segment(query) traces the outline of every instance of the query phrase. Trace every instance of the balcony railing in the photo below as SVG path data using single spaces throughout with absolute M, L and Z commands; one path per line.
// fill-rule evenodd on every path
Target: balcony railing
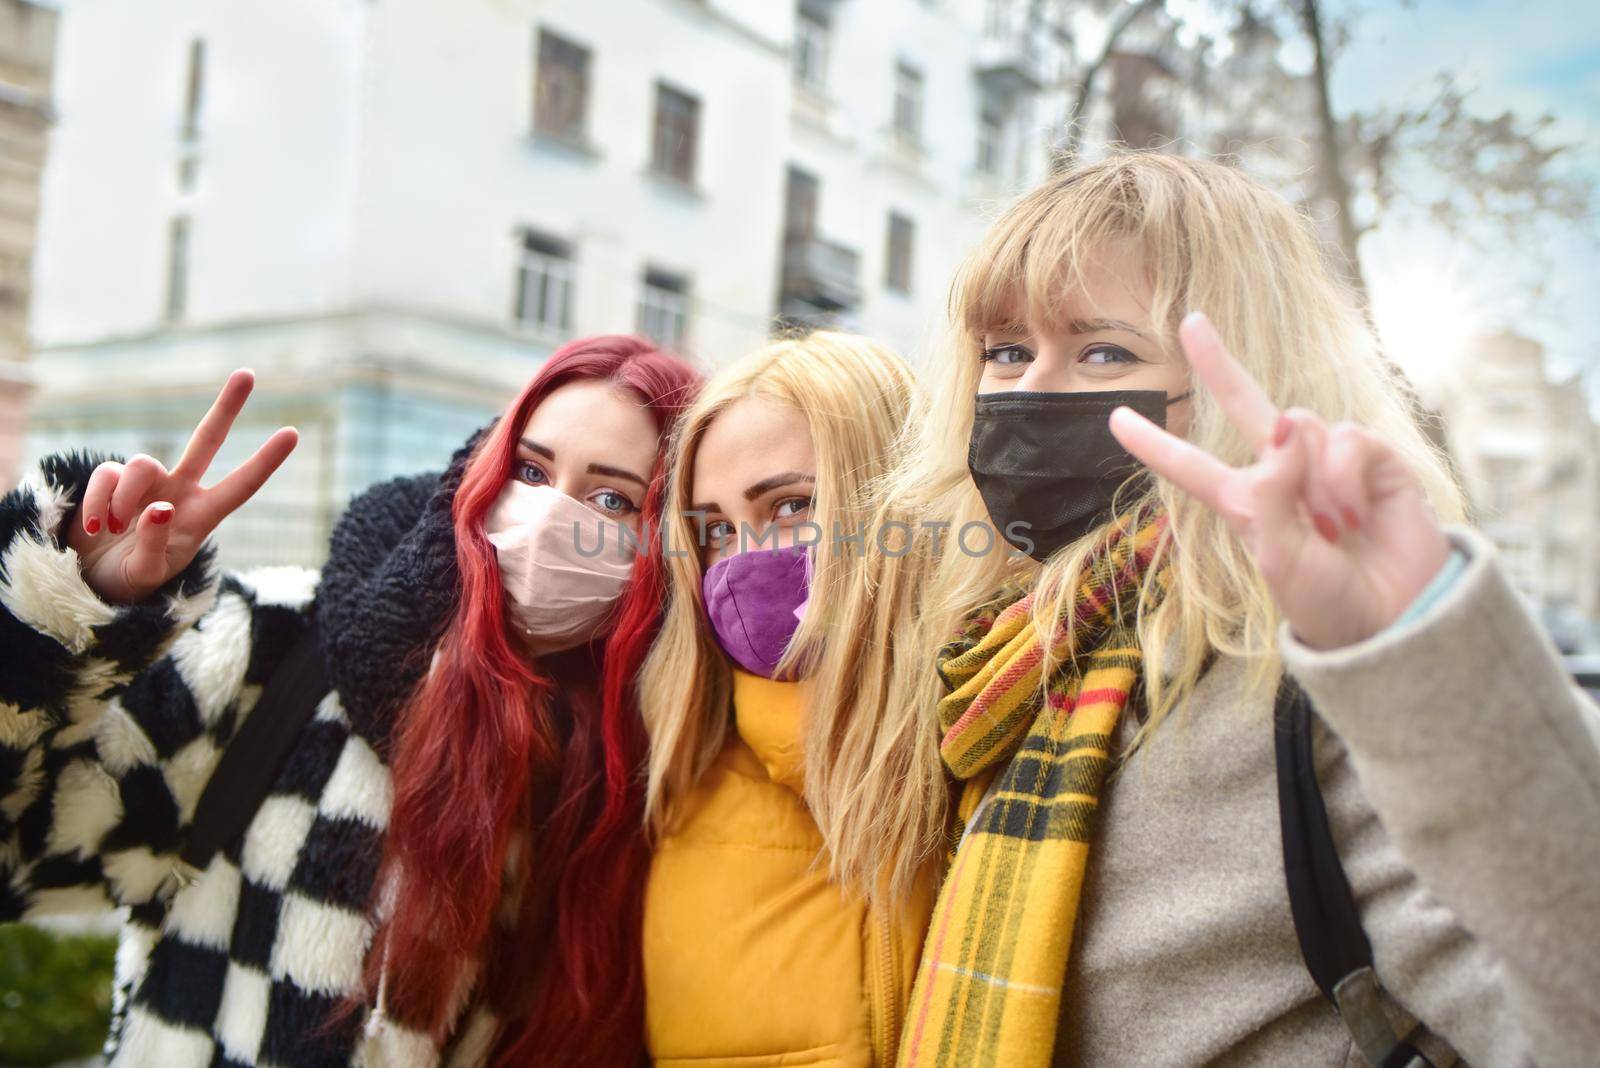
M 976 72 L 985 89 L 1001 97 L 1040 91 L 1048 81 L 1043 53 L 1032 33 L 1024 29 L 985 34 L 977 43 L 975 63 Z
M 786 305 L 796 300 L 826 313 L 854 308 L 860 302 L 859 255 L 855 250 L 811 235 L 794 234 L 786 238 L 783 259 L 781 302 Z

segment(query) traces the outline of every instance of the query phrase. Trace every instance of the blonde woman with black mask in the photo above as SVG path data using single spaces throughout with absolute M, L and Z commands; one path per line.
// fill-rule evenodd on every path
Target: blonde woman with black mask
M 933 917 L 900 1049 L 903 1066 L 1359 1065 L 1408 1038 L 1435 1065 L 1592 1064 L 1600 1033 L 1600 765 L 1595 710 L 1575 691 L 1482 537 L 1462 527 L 1459 493 L 1416 424 L 1404 390 L 1326 266 L 1310 225 L 1278 197 L 1232 168 L 1168 156 L 1124 153 L 1059 176 L 1021 200 L 992 229 L 957 281 L 949 361 L 933 370 L 937 415 L 908 450 L 887 507 L 931 523 L 992 525 L 1000 552 L 944 552 L 903 635 L 895 686 L 937 719 L 941 758 L 964 787 L 953 823 L 962 829 Z M 1274 707 L 1285 674 L 1310 697 L 1316 777 L 1383 991 L 1365 1006 L 1343 994 L 1344 1020 L 1325 1001 L 1303 962 L 1288 899 L 1275 770 Z

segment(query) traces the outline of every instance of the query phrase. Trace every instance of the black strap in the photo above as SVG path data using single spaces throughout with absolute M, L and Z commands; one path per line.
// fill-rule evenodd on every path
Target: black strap
M 199 799 L 180 859 L 199 872 L 205 869 L 215 855 L 242 835 L 271 789 L 293 747 L 329 689 L 314 617 L 270 678 L 253 709 L 227 747 Z
M 1429 1064 L 1408 1041 L 1395 1038 L 1378 1002 L 1372 951 L 1331 833 L 1313 761 L 1312 705 L 1303 690 L 1285 675 L 1278 691 L 1275 710 L 1275 751 L 1285 875 L 1296 934 L 1307 969 L 1323 994 L 1339 1010 L 1366 1058 L 1378 1068 Z
M 1336 984 L 1346 976 L 1373 963 L 1373 955 L 1333 840 L 1315 771 L 1312 752 L 1311 705 L 1303 690 L 1286 675 L 1279 689 L 1276 710 L 1276 759 L 1285 871 L 1291 908 L 1307 968 L 1322 993 L 1332 1002 Z

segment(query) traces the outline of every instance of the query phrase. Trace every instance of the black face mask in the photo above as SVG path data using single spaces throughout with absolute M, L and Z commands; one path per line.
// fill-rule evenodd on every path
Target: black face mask
M 1116 441 L 1109 428 L 1109 414 L 1124 405 L 1164 428 L 1168 406 L 1188 397 L 1188 392 L 1172 398 L 1158 389 L 1093 392 L 1011 392 L 977 395 L 968 458 L 969 469 L 995 526 L 1014 547 L 1040 561 L 1110 518 L 1115 493 L 1143 466 Z

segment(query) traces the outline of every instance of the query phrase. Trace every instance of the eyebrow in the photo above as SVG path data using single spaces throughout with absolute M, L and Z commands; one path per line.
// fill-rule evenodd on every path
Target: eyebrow
M 748 487 L 743 494 L 747 501 L 754 501 L 763 495 L 777 488 L 797 483 L 815 484 L 815 477 L 799 471 L 788 471 L 768 477 Z
M 745 490 L 743 494 L 746 500 L 753 501 L 774 489 L 793 484 L 802 483 L 814 485 L 816 480 L 814 476 L 797 471 L 790 471 L 774 475 L 757 482 Z M 715 502 L 702 502 L 692 506 L 690 511 L 710 514 L 723 512 L 721 506 Z
M 648 489 L 648 480 L 628 470 L 598 463 L 592 463 L 587 466 L 587 472 L 631 481 Z M 543 456 L 553 462 L 556 456 L 550 448 L 523 437 L 519 442 L 522 447 L 530 451 Z
M 1151 340 L 1147 335 L 1131 324 L 1120 320 L 1102 319 L 1073 320 L 1067 324 L 1069 332 L 1076 334 L 1083 334 L 1101 331 L 1121 331 L 1131 333 L 1147 341 Z
M 631 481 L 642 487 L 648 488 L 647 480 L 627 470 L 602 464 L 592 463 L 587 466 L 587 471 L 592 474 L 599 474 Z
M 1067 332 L 1074 334 L 1085 334 L 1103 331 L 1121 331 L 1131 333 L 1148 342 L 1154 343 L 1149 336 L 1130 323 L 1114 319 L 1099 318 L 1095 319 L 1073 319 L 1066 324 Z M 1030 337 L 1035 333 L 1024 324 L 1016 323 L 999 324 L 987 331 L 985 335 L 1022 335 Z

